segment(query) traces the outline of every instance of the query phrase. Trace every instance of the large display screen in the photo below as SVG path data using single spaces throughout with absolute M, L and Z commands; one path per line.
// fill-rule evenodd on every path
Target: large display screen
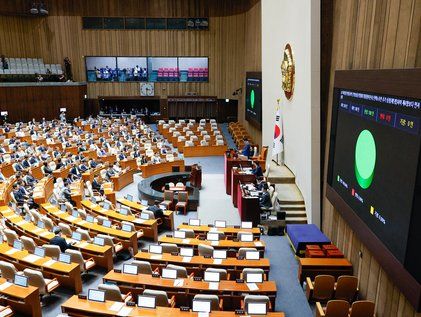
M 407 248 L 408 237 L 413 207 L 414 194 L 420 151 L 420 100 L 341 89 L 335 91 L 333 120 L 332 124 L 331 157 L 330 185 L 368 226 L 401 263 L 404 264 Z
M 85 58 L 87 78 L 87 82 L 129 82 L 138 81 L 161 82 L 208 82 L 209 77 L 208 64 L 208 57 L 102 57 L 92 56 Z
M 246 75 L 246 87 L 245 110 L 245 116 L 246 120 L 253 124 L 253 125 L 261 129 L 262 119 L 262 86 L 261 73 L 254 73 L 248 72 Z

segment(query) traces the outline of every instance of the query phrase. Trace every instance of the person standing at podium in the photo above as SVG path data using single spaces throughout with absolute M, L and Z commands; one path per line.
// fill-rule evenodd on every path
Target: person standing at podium
M 266 182 L 263 186 L 263 191 L 261 195 L 259 200 L 259 204 L 261 208 L 268 208 L 272 207 L 272 203 L 271 201 L 270 194 L 268 191 L 268 186 Z
M 252 151 L 250 143 L 247 138 L 244 138 L 244 146 L 241 152 L 242 155 L 248 158 L 251 157 L 252 153 L 251 153 Z

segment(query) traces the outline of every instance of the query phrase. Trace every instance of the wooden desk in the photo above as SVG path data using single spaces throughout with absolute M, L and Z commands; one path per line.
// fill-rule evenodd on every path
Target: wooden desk
M 238 195 L 238 188 L 239 190 L 238 184 L 241 183 L 255 183 L 256 181 L 256 176 L 253 174 L 246 173 L 237 168 L 232 168 L 231 185 L 231 194 L 232 200 L 234 207 L 237 207 Z
M 13 186 L 16 180 L 14 176 L 13 176 L 10 178 L 6 180 L 8 181 L 0 183 L 0 206 L 4 206 L 8 204 L 10 200 L 10 193 L 12 192 Z
M 83 173 L 82 174 L 82 178 L 84 182 L 89 181 L 92 183 L 93 180 L 95 176 L 99 175 L 102 169 L 106 168 L 105 164 L 100 166 L 95 167 L 97 168 L 91 169 Z
M 259 201 L 259 196 L 253 196 L 247 195 L 243 188 L 241 188 L 241 183 L 238 183 L 237 188 L 237 205 L 241 220 L 242 221 L 251 221 L 253 224 L 253 226 L 257 226 L 260 222 L 260 210 L 261 212 Z
M 151 240 L 158 241 L 158 220 L 156 219 L 144 220 L 139 218 L 134 215 L 125 215 L 121 214 L 115 210 L 108 210 L 103 208 L 99 205 L 87 200 L 82 200 L 82 206 L 93 214 L 106 216 L 108 218 L 118 225 L 121 225 L 121 221 L 127 221 L 133 223 L 137 231 L 143 231 L 143 237 L 153 239 Z
M 0 246 L 0 259 L 13 263 L 18 270 L 22 270 L 26 268 L 30 268 L 38 270 L 42 272 L 45 278 L 55 278 L 59 281 L 60 285 L 66 286 L 72 289 L 77 293 L 82 292 L 82 284 L 80 266 L 76 263 L 71 263 L 69 264 L 60 262 L 53 260 L 49 257 L 39 258 L 34 261 L 28 258 L 29 252 L 25 250 L 20 251 L 10 246 L 4 241 Z
M 63 167 L 60 169 L 53 171 L 53 176 L 55 179 L 60 178 L 62 178 L 64 180 L 69 174 L 71 167 L 71 165 L 70 165 Z
M 240 232 L 248 232 L 253 233 L 254 238 L 260 238 L 260 229 L 256 227 L 255 227 L 251 229 L 245 229 L 233 227 L 228 227 L 224 228 L 216 228 L 217 230 L 222 232 L 227 236 L 236 237 L 237 233 Z M 205 225 L 195 226 L 191 226 L 187 224 L 183 223 L 183 224 L 178 226 L 178 229 L 190 229 L 200 234 L 205 234 L 213 230 L 216 230 L 214 226 Z
M 275 303 L 277 288 L 275 281 L 267 281 L 257 284 L 258 290 L 250 290 L 246 283 L 236 283 L 236 281 L 231 281 L 221 280 L 218 284 L 218 289 L 212 290 L 209 289 L 209 283 L 204 281 L 196 281 L 191 278 L 177 279 L 184 282 L 178 286 L 174 286 L 174 280 L 157 277 L 152 277 L 152 275 L 142 274 L 133 275 L 120 273 L 113 271 L 109 271 L 103 278 L 104 282 L 108 282 L 117 283 L 123 293 L 131 292 L 136 296 L 143 293 L 143 289 L 165 290 L 169 296 L 175 295 L 178 306 L 183 302 L 190 303 L 194 295 L 203 293 L 210 294 L 215 294 L 224 299 L 224 310 L 233 310 L 241 307 L 240 302 L 244 297 L 243 293 L 259 295 L 268 295 L 272 304 L 272 308 L 275 309 Z
M 10 305 L 14 312 L 17 312 L 22 315 L 36 317 L 41 317 L 42 313 L 39 296 L 39 292 L 38 288 L 33 286 L 23 287 L 12 284 L 11 285 L 0 291 L 0 294 L 4 296 L 4 300 Z M 0 286 L 7 282 L 5 278 L 0 278 Z
M 2 174 L 5 176 L 3 177 L 9 178 L 15 174 L 13 167 L 13 165 L 14 161 L 12 159 L 12 161 L 8 163 L 4 163 L 1 167 L 0 169 Z
M 264 252 L 265 248 L 265 244 L 263 241 L 245 242 L 229 240 L 222 240 L 213 242 L 213 241 L 202 240 L 194 238 L 186 239 L 182 239 L 164 236 L 159 238 L 159 243 L 173 243 L 179 246 L 186 246 L 193 247 L 197 250 L 197 245 L 202 244 L 212 246 L 216 249 L 235 249 L 237 250 L 244 247 L 251 248 L 255 248 L 260 251 Z
M 116 156 L 114 154 L 103 156 L 96 158 L 104 164 L 108 162 L 110 164 L 114 164 L 115 161 L 116 163 Z
M 117 201 L 120 204 L 131 208 L 132 212 L 137 213 L 135 212 L 140 212 L 148 207 L 141 204 L 137 202 L 131 201 L 124 198 L 118 198 Z M 174 230 L 174 212 L 169 210 L 165 210 L 163 220 L 162 227 L 172 231 Z
M 231 195 L 231 179 L 232 175 L 231 171 L 232 167 L 239 167 L 240 165 L 243 167 L 249 167 L 253 164 L 251 160 L 247 160 L 237 159 L 231 157 L 227 157 L 227 153 L 224 156 L 224 178 L 226 190 L 227 195 Z
M 13 210 L 6 206 L 0 208 L 0 213 L 5 219 L 7 225 L 17 232 L 19 236 L 24 235 L 32 238 L 37 245 L 49 244 L 49 241 L 55 236 L 53 232 L 51 232 L 46 229 L 42 229 L 30 222 L 25 221 L 22 217 L 15 214 Z M 101 246 L 86 242 L 87 241 L 81 241 L 72 246 L 80 251 L 85 259 L 92 258 L 94 259 L 96 264 L 109 270 L 113 268 L 112 250 L 112 246 Z M 68 243 L 72 242 L 74 240 L 66 239 Z
M 67 313 L 72 316 L 89 317 L 105 316 L 110 317 L 124 316 L 122 313 L 110 309 L 116 302 L 111 301 L 99 302 L 88 301 L 87 299 L 80 299 L 75 295 L 74 295 L 62 305 L 62 312 Z M 144 317 L 197 317 L 199 313 L 188 311 L 190 312 L 181 312 L 179 308 L 161 307 L 156 307 L 156 309 L 144 309 L 136 307 L 130 307 L 130 310 L 126 316 L 135 317 L 143 316 Z M 215 317 L 241 317 L 241 315 L 237 315 L 231 311 L 212 311 L 210 316 Z M 268 312 L 267 317 L 285 317 L 284 312 Z
M 35 186 L 33 192 L 33 198 L 35 203 L 40 204 L 47 202 L 50 196 L 52 195 L 54 187 L 54 178 L 52 177 L 43 177 Z
M 132 170 L 128 170 L 124 171 L 121 175 L 117 176 L 112 176 L 111 179 L 113 183 L 113 187 L 115 191 L 119 191 L 123 188 L 132 183 L 133 183 L 134 179 L 133 174 L 137 171 L 133 169 Z
M 118 243 L 118 241 L 122 242 L 124 248 L 128 250 L 132 249 L 134 255 L 138 250 L 137 236 L 137 232 L 126 232 L 118 229 L 105 227 L 96 223 L 91 223 L 86 221 L 81 218 L 75 218 L 67 213 L 60 210 L 55 206 L 48 203 L 42 204 L 40 209 L 41 213 L 48 214 L 58 222 L 63 222 L 69 224 L 73 229 L 81 228 L 86 230 L 90 233 L 91 237 L 95 237 L 97 233 L 109 235 L 114 238 Z
M 269 259 L 265 258 L 262 258 L 258 260 L 245 260 L 247 259 L 240 260 L 234 257 L 221 260 L 221 263 L 211 258 L 206 258 L 202 256 L 193 256 L 189 262 L 183 261 L 184 257 L 177 255 L 173 255 L 169 253 L 164 253 L 160 255 L 148 253 L 149 252 L 140 252 L 135 255 L 135 259 L 150 262 L 154 269 L 158 267 L 162 268 L 167 266 L 167 264 L 173 264 L 183 266 L 187 269 L 189 274 L 194 272 L 196 276 L 203 276 L 203 272 L 209 267 L 226 269 L 231 275 L 231 280 L 235 280 L 236 278 L 240 278 L 240 274 L 244 268 L 260 268 L 265 271 L 267 278 L 269 277 L 270 263 Z
M 185 170 L 184 169 L 184 160 L 175 160 L 171 162 L 168 162 L 168 161 L 156 164 L 144 164 L 140 166 L 140 170 L 142 171 L 142 176 L 143 178 L 147 178 L 149 177 L 157 174 L 170 173 L 172 172 L 172 167 L 175 166 L 179 166 L 181 171 Z
M 342 275 L 353 275 L 353 270 L 352 263 L 344 258 L 298 258 L 299 263 L 298 278 L 301 284 L 305 281 L 306 277 L 310 277 L 313 281 L 316 276 L 322 274 L 326 274 L 335 276 L 336 278 Z
M 126 158 L 128 159 L 120 160 L 121 167 L 124 169 L 127 168 L 131 169 L 136 170 L 138 169 L 137 162 L 135 158 Z
M 194 157 L 215 156 L 222 156 L 227 150 L 227 145 L 211 145 L 207 146 L 188 146 L 183 148 L 183 153 L 184 157 Z

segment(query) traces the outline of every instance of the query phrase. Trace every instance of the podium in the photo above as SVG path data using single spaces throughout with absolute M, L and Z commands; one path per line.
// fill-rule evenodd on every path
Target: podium
M 237 207 L 238 196 L 237 191 L 238 193 L 238 184 L 241 183 L 255 183 L 256 181 L 256 177 L 254 174 L 246 173 L 235 167 L 233 169 L 232 167 L 231 185 L 232 201 L 234 206 Z
M 238 158 L 233 158 L 231 152 L 227 151 L 224 156 L 224 178 L 226 190 L 227 195 L 231 195 L 231 189 L 232 167 L 240 167 L 240 165 L 243 167 L 251 167 L 252 165 L 252 161 L 250 160 L 246 160 Z
M 243 188 L 242 183 L 238 183 L 237 188 L 237 201 L 239 214 L 242 221 L 250 221 L 253 223 L 253 227 L 256 227 L 260 222 L 260 215 L 259 196 L 249 196 Z
M 191 173 L 189 179 L 191 185 L 196 188 L 201 189 L 202 177 L 202 169 L 196 164 L 194 164 L 191 168 Z

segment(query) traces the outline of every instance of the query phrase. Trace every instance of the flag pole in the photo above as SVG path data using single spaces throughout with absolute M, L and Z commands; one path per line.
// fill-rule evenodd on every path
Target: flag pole
M 277 153 L 276 156 L 276 160 L 273 159 L 273 155 L 272 158 L 272 162 L 273 162 L 278 166 L 280 166 L 279 161 L 279 153 Z M 277 105 L 275 111 L 275 113 L 279 110 L 280 106 L 279 107 L 280 98 L 278 98 L 277 101 Z

